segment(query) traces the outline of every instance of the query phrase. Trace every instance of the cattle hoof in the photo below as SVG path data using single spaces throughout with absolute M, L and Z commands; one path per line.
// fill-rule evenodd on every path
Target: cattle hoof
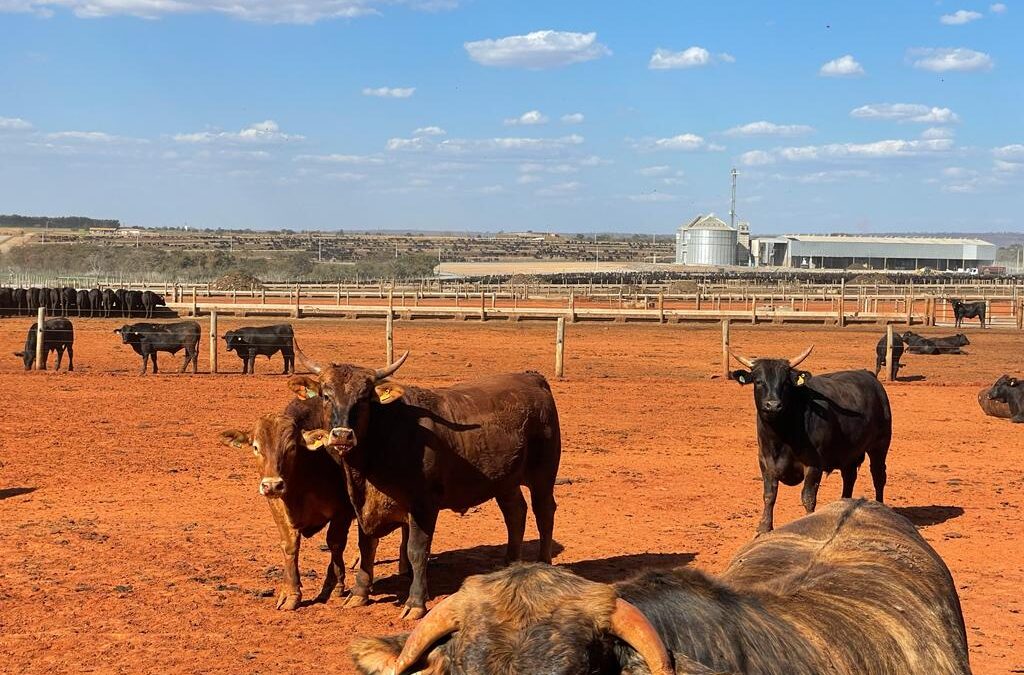
M 366 596 L 350 594 L 344 603 L 343 608 L 348 609 L 366 606 L 369 604 L 369 598 Z
M 427 610 L 423 607 L 413 607 L 405 606 L 400 614 L 400 619 L 407 620 L 418 620 L 423 618 L 427 614 Z
M 279 596 L 276 608 L 282 611 L 292 611 L 296 610 L 301 602 L 301 594 L 290 593 L 286 591 L 283 591 Z

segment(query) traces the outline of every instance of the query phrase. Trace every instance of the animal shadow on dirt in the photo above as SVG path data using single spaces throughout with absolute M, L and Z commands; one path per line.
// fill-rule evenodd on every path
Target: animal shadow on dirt
M 429 565 L 429 585 L 431 596 L 449 595 L 457 591 L 466 578 L 473 575 L 490 573 L 504 567 L 505 544 L 495 545 L 484 545 L 463 549 L 443 552 L 431 557 Z M 562 565 L 580 576 L 597 582 L 608 583 L 629 578 L 643 570 L 672 568 L 687 565 L 697 556 L 693 553 L 646 553 L 624 555 L 567 563 Z M 408 591 L 409 579 L 398 575 L 392 575 L 375 582 L 374 589 L 379 601 L 385 602 L 405 597 Z M 534 540 L 523 543 L 523 561 L 536 560 L 539 541 Z M 563 551 L 564 547 L 555 541 L 552 551 L 556 557 Z
M 926 377 L 923 375 L 912 375 L 910 376 L 897 376 L 896 381 L 905 383 L 926 381 Z
M 932 506 L 925 506 L 894 507 L 895 511 L 909 520 L 917 527 L 925 527 L 940 524 L 964 515 L 964 508 L 955 506 L 930 505 Z
M 0 489 L 0 500 L 3 500 L 31 493 L 39 489 L 35 487 L 14 487 L 12 488 L 6 488 Z

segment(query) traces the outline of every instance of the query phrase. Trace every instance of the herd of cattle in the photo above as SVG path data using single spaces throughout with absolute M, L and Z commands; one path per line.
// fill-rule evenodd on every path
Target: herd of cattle
M 108 318 L 119 315 L 124 318 L 141 317 L 152 319 L 160 307 L 166 307 L 166 302 L 160 294 L 148 290 L 142 291 L 119 289 L 77 289 L 69 287 L 59 288 L 16 288 L 0 287 L 0 316 L 35 315 L 39 307 L 45 308 L 50 315 L 69 317 L 73 313 L 80 318 Z
M 284 554 L 284 579 L 275 606 L 295 611 L 303 600 L 298 560 L 301 541 L 325 529 L 330 558 L 317 601 L 343 597 L 346 608 L 370 603 L 378 541 L 400 529 L 399 571 L 411 579 L 401 618 L 422 619 L 410 634 L 357 640 L 351 648 L 356 667 L 364 674 L 436 673 L 638 673 L 666 674 L 970 673 L 966 635 L 958 595 L 947 566 L 908 520 L 883 505 L 893 417 L 886 391 L 875 375 L 864 369 L 815 375 L 801 368 L 813 348 L 789 359 L 733 357 L 745 367 L 730 374 L 739 385 L 752 385 L 764 505 L 756 536 L 717 578 L 686 568 L 651 572 L 611 585 L 589 581 L 551 565 L 556 507 L 554 492 L 561 456 L 560 416 L 548 381 L 537 372 L 497 375 L 444 388 L 427 389 L 393 379 L 410 354 L 381 369 L 312 361 L 295 344 L 291 325 L 233 330 L 222 336 L 249 373 L 256 356 L 282 352 L 290 400 L 282 411 L 261 415 L 249 430 L 224 430 L 221 442 L 255 455 L 259 472 L 258 490 L 270 507 Z M 506 569 L 466 579 L 460 590 L 427 612 L 429 556 L 440 510 L 463 512 L 490 500 L 497 502 L 507 529 Z M 194 321 L 128 324 L 114 331 L 157 371 L 156 352 L 184 352 L 195 373 L 201 327 Z M 985 412 L 1024 423 L 1024 387 L 1005 375 L 978 396 Z M 894 365 L 906 354 L 959 354 L 970 341 L 963 335 L 929 340 L 907 331 L 893 345 Z M 800 489 L 806 515 L 774 532 L 773 512 L 780 482 Z M 528 508 L 523 488 L 527 487 L 540 538 L 539 563 L 520 563 Z M 43 341 L 59 335 L 58 366 L 65 350 L 72 370 L 73 327 L 66 317 L 47 320 Z M 823 474 L 839 470 L 844 498 L 816 512 L 818 488 Z M 869 458 L 875 502 L 851 499 L 859 470 Z M 355 580 L 346 595 L 345 542 L 354 523 L 358 547 Z M 28 368 L 35 353 L 35 328 L 29 330 L 23 357 Z M 311 374 L 294 375 L 295 356 Z

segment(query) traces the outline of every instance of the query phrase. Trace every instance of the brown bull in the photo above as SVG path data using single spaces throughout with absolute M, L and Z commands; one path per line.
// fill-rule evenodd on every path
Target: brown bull
M 993 399 L 989 397 L 992 387 L 986 386 L 981 389 L 978 394 L 978 402 L 982 410 L 986 415 L 1003 419 L 1011 419 L 1013 415 L 1007 402 Z
M 958 595 L 947 567 L 909 521 L 877 502 L 842 500 L 745 545 L 718 579 L 687 568 L 643 573 L 632 580 L 611 585 L 587 581 L 562 568 L 521 564 L 493 574 L 468 578 L 459 592 L 438 604 L 410 635 L 356 640 L 351 650 L 358 670 L 365 675 L 420 673 L 427 675 L 569 675 L 630 673 L 634 675 L 824 675 L 962 675 L 970 673 L 965 631 Z
M 553 493 L 561 450 L 558 414 L 547 381 L 538 373 L 505 374 L 437 390 L 403 385 L 388 380 L 409 354 L 382 371 L 337 363 L 322 368 L 297 351 L 300 361 L 319 377 L 295 376 L 288 382 L 300 398 L 321 397 L 331 405 L 331 430 L 306 435 L 310 447 L 324 446 L 344 470 L 344 480 L 360 526 L 360 566 L 352 593 L 352 603 L 367 603 L 372 584 L 376 539 L 403 524 L 409 527 L 408 553 L 413 579 L 402 617 L 421 618 L 426 612 L 427 589 L 426 566 L 439 510 L 446 509 L 462 512 L 494 498 L 504 517 L 508 535 L 507 561 L 519 560 L 524 536 L 527 508 L 520 486 L 528 486 L 540 537 L 539 560 L 552 561 L 553 527 L 556 506 Z

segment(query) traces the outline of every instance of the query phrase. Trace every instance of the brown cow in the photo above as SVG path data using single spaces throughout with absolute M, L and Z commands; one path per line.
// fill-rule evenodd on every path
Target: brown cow
M 1013 415 L 1007 402 L 996 400 L 989 397 L 992 387 L 987 386 L 978 391 L 978 402 L 981 408 L 986 415 L 1003 419 L 1010 419 Z
M 570 675 L 589 673 L 683 674 L 788 675 L 967 675 L 970 671 L 965 629 L 957 591 L 947 567 L 909 521 L 878 502 L 841 500 L 745 545 L 718 579 L 688 568 L 647 572 L 629 581 L 608 585 L 585 580 L 563 568 L 520 564 L 492 574 L 467 578 L 460 591 L 438 604 L 410 635 L 357 640 L 351 649 L 358 670 L 365 675 L 414 673 L 467 675 L 480 673 Z
M 261 474 L 259 491 L 267 500 L 280 536 L 280 542 L 284 557 L 284 586 L 278 595 L 277 609 L 294 610 L 299 606 L 302 597 L 298 563 L 300 536 L 308 538 L 327 526 L 327 545 L 332 553 L 318 601 L 326 602 L 332 593 L 339 596 L 343 593 L 345 572 L 343 557 L 347 536 L 354 514 L 343 484 L 344 478 L 336 462 L 322 453 L 307 452 L 302 436 L 303 431 L 324 426 L 329 421 L 330 409 L 320 398 L 303 401 L 291 401 L 284 414 L 273 413 L 262 416 L 251 433 L 232 430 L 222 432 L 221 441 L 228 445 L 249 450 L 255 455 Z
M 332 430 L 306 436 L 311 446 L 324 445 L 344 469 L 347 487 L 360 527 L 360 567 L 352 594 L 367 603 L 372 583 L 376 537 L 407 523 L 409 528 L 409 556 L 413 577 L 402 617 L 421 618 L 426 612 L 427 587 L 426 566 L 438 514 L 442 508 L 462 512 L 495 498 L 504 517 L 508 535 L 507 561 L 520 559 L 527 509 L 521 486 L 528 486 L 540 536 L 539 560 L 551 562 L 555 505 L 553 490 L 561 453 L 559 419 L 550 388 L 543 376 L 533 372 L 492 376 L 475 382 L 434 390 L 402 385 L 386 380 L 403 364 L 409 353 L 384 370 L 377 370 L 351 365 L 320 366 L 312 362 L 297 348 L 298 359 L 320 377 L 296 376 L 288 382 L 299 397 L 321 396 L 332 405 Z

